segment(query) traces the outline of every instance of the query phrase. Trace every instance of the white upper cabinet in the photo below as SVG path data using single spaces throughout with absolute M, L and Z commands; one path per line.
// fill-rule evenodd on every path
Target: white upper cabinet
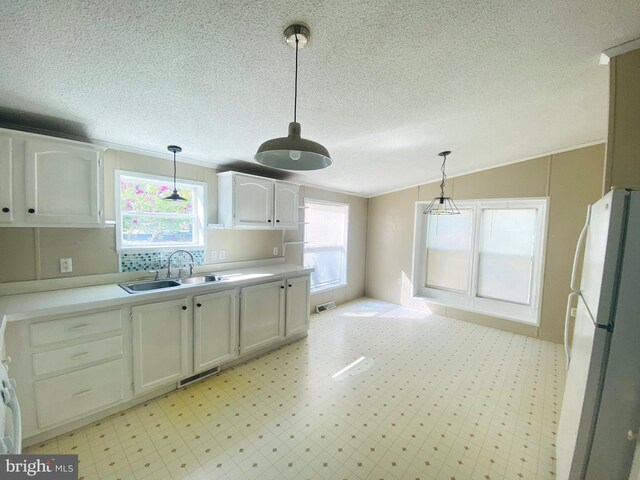
M 25 189 L 27 213 L 26 223 L 84 225 L 96 225 L 101 223 L 101 214 L 99 205 L 101 152 L 90 146 L 77 146 L 54 141 L 35 139 L 27 139 L 25 146 Z
M 299 198 L 299 186 L 294 184 L 284 182 L 276 181 L 274 189 L 274 206 L 275 228 L 298 229 Z
M 233 172 L 218 173 L 218 220 L 225 228 L 250 229 L 298 229 L 298 185 L 261 177 Z
M 13 221 L 14 209 L 12 194 L 12 172 L 13 168 L 12 143 L 12 138 L 0 132 L 0 223 L 9 223 Z
M 102 149 L 91 145 L 73 141 L 20 132 L 0 130 L 0 221 L 4 225 L 18 226 L 85 227 L 98 227 L 103 225 L 103 178 Z

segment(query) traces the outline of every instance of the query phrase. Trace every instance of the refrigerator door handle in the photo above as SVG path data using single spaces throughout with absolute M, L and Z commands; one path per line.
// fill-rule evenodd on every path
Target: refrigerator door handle
M 587 210 L 586 220 L 578 238 L 575 252 L 574 256 L 574 260 L 572 270 L 570 285 L 572 292 L 580 292 L 579 286 L 577 284 L 577 272 L 580 254 L 587 234 L 590 221 L 591 209 L 591 205 L 588 205 Z
M 571 355 L 569 347 L 569 327 L 571 315 L 571 310 L 574 297 L 581 295 L 577 292 L 571 292 L 568 296 L 566 310 L 564 330 L 564 347 L 566 363 L 566 368 L 568 371 L 570 363 Z

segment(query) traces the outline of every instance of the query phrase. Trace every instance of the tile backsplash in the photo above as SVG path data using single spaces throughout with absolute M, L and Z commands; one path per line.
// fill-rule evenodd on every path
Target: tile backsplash
M 142 253 L 124 253 L 119 255 L 120 272 L 129 272 L 154 270 L 167 268 L 168 264 L 168 259 L 172 252 L 144 252 Z M 172 268 L 187 268 L 190 261 L 189 256 L 183 253 L 174 255 L 172 262 Z M 205 250 L 189 250 L 193 256 L 195 261 L 195 265 L 200 265 L 204 264 L 205 254 Z

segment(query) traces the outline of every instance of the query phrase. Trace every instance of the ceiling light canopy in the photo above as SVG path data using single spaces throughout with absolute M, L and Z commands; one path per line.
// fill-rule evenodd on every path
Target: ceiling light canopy
M 301 137 L 301 126 L 297 121 L 297 94 L 298 72 L 298 51 L 308 43 L 310 36 L 310 30 L 303 25 L 295 24 L 288 27 L 284 33 L 286 42 L 295 49 L 294 113 L 293 120 L 289 125 L 288 136 L 268 140 L 261 145 L 255 155 L 255 160 L 263 165 L 280 169 L 305 171 L 322 169 L 331 166 L 333 162 L 330 157 L 328 150 L 321 144 Z
M 181 147 L 174 145 L 170 145 L 166 148 L 173 153 L 173 184 L 174 186 L 172 194 L 162 199 L 166 200 L 181 201 L 186 201 L 186 199 L 179 195 L 177 190 L 176 183 L 176 154 L 182 151 Z
M 445 169 L 447 156 L 451 154 L 451 151 L 444 151 L 438 154 L 443 158 L 442 167 L 441 165 L 442 179 L 440 185 L 441 195 L 434 198 L 423 212 L 423 214 L 438 215 L 452 215 L 461 214 L 455 203 L 451 197 L 445 197 L 444 192 L 446 181 L 446 176 Z

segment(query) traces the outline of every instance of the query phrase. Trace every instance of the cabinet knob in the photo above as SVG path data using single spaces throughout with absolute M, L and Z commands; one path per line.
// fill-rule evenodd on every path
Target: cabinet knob
M 35 213 L 35 209 L 31 208 L 29 208 L 28 211 L 28 213 L 32 213 L 31 214 Z
M 285 288 L 283 284 L 280 288 L 283 289 Z
M 288 284 L 288 287 L 292 287 L 292 284 Z
M 273 221 L 270 219 L 268 219 L 268 223 L 271 223 Z
M 197 307 L 201 307 L 203 305 L 201 303 L 197 303 L 196 305 Z
M 182 308 L 181 306 L 182 310 L 187 310 L 187 306 L 182 306 Z
M 7 207 L 3 207 L 5 208 L 2 208 L 2 212 L 7 213 L 11 212 L 9 211 L 11 210 Z
M 275 221 L 278 223 L 281 221 L 278 219 Z

